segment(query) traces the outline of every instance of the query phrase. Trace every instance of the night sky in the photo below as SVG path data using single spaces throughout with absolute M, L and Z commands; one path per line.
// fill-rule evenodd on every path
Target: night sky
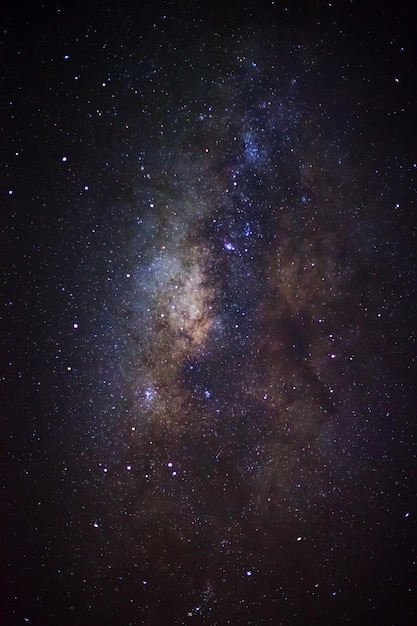
M 416 312 L 417 32 L 414 8 L 400 1 L 223 2 L 223 6 L 183 0 L 167 2 L 11 2 L 1 15 L 0 90 L 1 351 L 0 363 L 1 457 L 1 535 L 0 624 L 6 626 L 259 626 L 416 625 L 417 617 Z

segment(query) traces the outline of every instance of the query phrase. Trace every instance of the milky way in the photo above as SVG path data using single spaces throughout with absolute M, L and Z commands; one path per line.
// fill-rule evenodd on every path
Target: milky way
M 114 34 L 96 14 L 63 22 L 59 55 L 69 130 L 65 136 L 65 114 L 54 126 L 46 115 L 46 145 L 53 146 L 44 193 L 46 210 L 37 221 L 27 284 L 38 318 L 33 350 L 24 349 L 20 361 L 33 362 L 30 394 L 38 379 L 45 407 L 36 455 L 22 444 L 28 466 L 38 458 L 34 494 L 21 558 L 23 574 L 11 578 L 13 623 L 222 625 L 371 623 L 388 609 L 383 596 L 389 588 L 408 615 L 394 623 L 405 624 L 415 609 L 411 590 L 412 446 L 397 447 L 413 433 L 410 417 L 411 315 L 413 265 L 407 221 L 415 165 L 406 148 L 398 158 L 406 134 L 393 118 L 400 107 L 395 91 L 399 80 L 388 60 L 381 72 L 386 86 L 365 89 L 363 74 L 376 72 L 380 56 L 373 52 L 367 72 L 357 69 L 371 36 L 364 26 L 354 53 L 355 12 L 333 13 L 331 3 L 321 3 L 304 18 L 285 7 L 226 13 L 222 24 L 211 12 L 198 16 L 180 6 L 121 14 L 107 7 Z M 58 64 L 38 84 L 57 84 Z M 16 173 L 9 200 L 17 203 L 20 177 Z M 38 579 L 31 596 L 27 590 L 32 571 Z M 32 544 L 31 520 L 42 536 Z M 33 96 L 48 110 L 47 96 Z M 410 104 L 404 91 L 402 112 Z M 88 81 L 101 86 L 95 95 Z M 373 41 L 384 39 L 376 28 Z

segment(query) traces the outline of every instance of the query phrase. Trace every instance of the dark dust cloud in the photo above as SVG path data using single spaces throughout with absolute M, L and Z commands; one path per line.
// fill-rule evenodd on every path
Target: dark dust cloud
M 415 319 L 416 131 L 415 103 L 416 39 L 413 15 L 401 3 L 317 2 L 225 3 L 222 11 L 207 2 L 35 3 L 28 11 L 6 10 L 2 38 L 2 97 L 3 345 L 1 367 L 4 475 L 1 624 L 54 626 L 143 625 L 174 626 L 373 624 L 402 626 L 417 623 Z

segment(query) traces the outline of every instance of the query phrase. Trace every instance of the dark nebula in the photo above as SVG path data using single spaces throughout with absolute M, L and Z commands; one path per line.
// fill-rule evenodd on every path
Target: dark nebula
M 1 625 L 243 626 L 405 625 L 417 623 L 415 317 L 416 293 L 416 123 L 415 106 L 416 34 L 414 15 L 400 3 L 336 2 L 291 2 L 225 3 L 222 10 L 201 2 L 48 3 L 6 10 L 2 38 L 2 87 L 3 345 L 1 365 L 4 474 Z

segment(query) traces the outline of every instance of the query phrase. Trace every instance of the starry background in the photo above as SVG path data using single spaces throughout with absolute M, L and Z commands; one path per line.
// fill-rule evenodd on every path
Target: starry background
M 416 289 L 416 31 L 413 11 L 401 3 L 331 2 L 225 2 L 223 9 L 201 2 L 102 2 L 17 3 L 3 11 L 1 61 L 1 211 L 2 233 L 1 349 L 2 476 L 1 625 L 230 625 L 416 624 L 417 613 L 415 321 Z

